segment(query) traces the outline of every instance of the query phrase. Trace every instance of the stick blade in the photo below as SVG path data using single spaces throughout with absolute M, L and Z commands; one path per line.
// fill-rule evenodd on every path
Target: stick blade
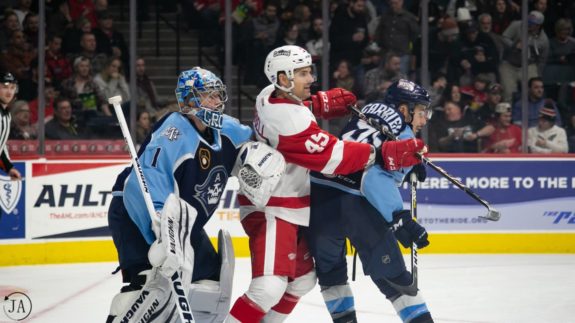
M 501 213 L 498 211 L 494 209 L 490 208 L 488 211 L 488 214 L 485 216 L 481 216 L 481 218 L 492 221 L 499 221 L 501 217 Z
M 109 104 L 115 105 L 117 104 L 121 104 L 122 102 L 122 98 L 119 94 L 118 96 L 114 96 L 109 98 L 108 100 Z

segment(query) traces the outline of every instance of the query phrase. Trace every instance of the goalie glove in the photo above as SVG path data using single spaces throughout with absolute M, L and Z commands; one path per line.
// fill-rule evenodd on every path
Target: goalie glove
M 157 238 L 151 246 L 148 252 L 148 258 L 152 267 L 158 267 L 161 274 L 165 277 L 170 278 L 177 271 L 181 270 L 186 273 L 191 273 L 193 269 L 194 255 L 194 251 L 190 241 L 190 236 L 192 228 L 197 216 L 196 209 L 183 200 L 177 197 L 173 193 L 168 196 L 165 202 L 159 218 L 159 224 L 153 221 L 153 229 Z
M 341 88 L 335 88 L 327 91 L 320 91 L 315 95 L 311 95 L 311 101 L 307 101 L 306 103 L 311 109 L 314 116 L 324 119 L 331 119 L 346 116 L 349 112 L 348 107 L 354 105 L 357 101 L 356 96 L 351 92 Z
M 393 217 L 392 230 L 397 240 L 406 248 L 410 248 L 414 242 L 418 248 L 423 248 L 429 245 L 428 234 L 425 228 L 415 221 L 413 219 L 409 210 L 401 210 L 393 213 Z
M 272 193 L 285 171 L 286 165 L 284 158 L 278 151 L 260 142 L 247 142 L 242 147 L 238 156 L 233 174 L 237 176 L 240 186 L 240 192 L 246 196 L 256 207 L 262 208 L 267 204 Z

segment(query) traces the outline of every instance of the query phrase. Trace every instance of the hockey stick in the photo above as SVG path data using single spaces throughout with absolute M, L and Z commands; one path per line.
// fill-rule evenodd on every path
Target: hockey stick
M 150 217 L 153 223 L 156 213 L 148 187 L 145 180 L 144 174 L 139 161 L 121 106 L 122 99 L 121 96 L 115 96 L 108 99 L 108 102 L 113 105 L 116 114 L 120 125 L 121 130 L 129 150 L 133 167 L 136 171 L 138 182 L 143 194 L 146 206 Z M 177 298 L 176 302 L 177 304 L 178 312 L 181 322 L 194 322 L 190 304 L 189 304 L 187 292 L 181 287 L 183 286 L 180 274 L 176 270 L 171 277 L 171 287 Z
M 411 248 L 411 264 L 412 282 L 413 288 L 418 289 L 418 249 L 417 244 L 413 240 Z M 411 214 L 415 222 L 417 222 L 417 200 L 416 196 L 417 184 L 417 175 L 412 171 L 410 178 L 411 190 Z
M 417 244 L 413 240 L 411 248 L 411 271 L 412 281 L 410 285 L 400 285 L 395 283 L 388 279 L 384 278 L 387 283 L 396 290 L 400 293 L 405 295 L 412 296 L 416 296 L 418 292 L 418 261 L 417 257 L 418 253 L 418 249 Z M 417 176 L 415 173 L 411 173 L 410 179 L 411 189 L 411 214 L 415 221 L 417 221 L 417 205 L 416 196 Z
M 428 158 L 417 152 L 418 156 L 426 166 L 427 165 L 433 169 L 471 197 L 487 208 L 488 212 L 486 216 L 479 216 L 491 221 L 497 221 L 501 218 L 501 213 L 495 209 L 487 202 L 469 188 L 467 187 L 457 179 L 450 175 L 442 168 L 436 165 Z M 362 120 L 378 130 L 387 137 L 392 140 L 397 140 L 396 136 L 385 126 L 380 124 L 379 122 L 372 118 L 367 117 L 364 113 L 361 112 L 357 106 L 349 106 L 349 109 Z

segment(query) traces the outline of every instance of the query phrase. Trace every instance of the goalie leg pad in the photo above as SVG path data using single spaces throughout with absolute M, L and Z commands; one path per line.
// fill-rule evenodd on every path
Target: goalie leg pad
M 177 270 L 183 270 L 182 281 L 187 290 L 186 282 L 191 282 L 191 274 L 193 269 L 194 257 L 194 251 L 190 242 L 190 235 L 197 216 L 197 212 L 194 207 L 172 193 L 167 198 L 161 213 L 159 225 L 153 223 L 155 233 L 158 238 L 152 244 L 148 253 L 148 258 L 153 267 L 159 267 L 161 273 L 166 277 L 171 277 Z
M 195 320 L 201 323 L 210 323 L 223 322 L 229 311 L 233 284 L 233 279 L 235 264 L 235 257 L 231 238 L 229 233 L 225 230 L 220 230 L 218 236 L 218 249 L 221 260 L 220 278 L 219 282 L 212 280 L 202 280 L 192 283 L 188 296 L 191 305 Z
M 121 292 L 114 297 L 110 309 L 110 313 L 106 322 L 111 323 L 150 322 L 154 321 L 161 322 L 178 322 L 179 319 L 176 306 L 176 301 L 171 289 L 169 280 L 162 275 L 154 268 L 140 273 L 135 280 L 130 285 L 123 287 Z
M 266 205 L 272 193 L 285 171 L 286 165 L 284 158 L 278 151 L 260 142 L 248 142 L 243 145 L 236 161 L 236 164 L 232 173 L 237 176 L 240 186 L 240 192 L 246 196 L 256 207 L 261 208 Z
M 235 254 L 232 241 L 230 234 L 227 230 L 220 230 L 218 234 L 218 252 L 220 256 L 221 260 L 220 281 L 220 288 L 222 292 L 222 299 L 225 298 L 227 303 L 226 308 L 226 312 L 229 311 L 233 286 L 233 280 L 235 268 Z

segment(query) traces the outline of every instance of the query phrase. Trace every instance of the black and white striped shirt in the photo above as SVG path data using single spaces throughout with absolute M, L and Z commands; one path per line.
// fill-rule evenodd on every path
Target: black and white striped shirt
M 11 115 L 8 107 L 4 107 L 3 105 L 0 105 L 0 149 L 1 153 L 0 154 L 0 168 L 5 171 L 8 172 L 13 166 L 11 162 L 9 157 L 7 143 L 10 132 L 11 119 Z

